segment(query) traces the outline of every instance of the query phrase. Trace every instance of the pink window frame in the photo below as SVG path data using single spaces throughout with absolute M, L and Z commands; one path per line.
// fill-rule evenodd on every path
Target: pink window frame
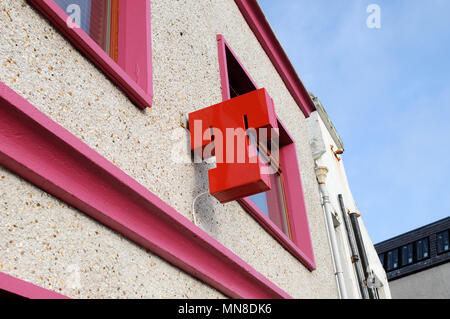
M 150 0 L 133 0 L 131 6 L 130 1 L 119 1 L 118 63 L 117 63 L 87 34 L 80 28 L 70 28 L 67 23 L 69 17 L 66 12 L 62 9 L 52 0 L 27 0 L 42 14 L 78 49 L 93 63 L 109 77 L 112 82 L 119 86 L 136 105 L 143 109 L 152 105 L 153 95 L 151 29 L 151 11 Z
M 298 259 L 311 271 L 316 269 L 314 256 L 310 232 L 303 190 L 297 157 L 296 149 L 294 141 L 279 118 L 278 123 L 280 131 L 280 163 L 284 172 L 290 172 L 283 175 L 290 230 L 292 239 L 287 236 L 278 226 L 257 207 L 249 197 L 238 200 L 242 207 L 270 234 L 286 249 L 294 256 Z M 230 99 L 230 92 L 227 63 L 226 54 L 226 50 L 228 49 L 255 87 L 258 88 L 254 81 L 235 54 L 222 35 L 217 35 L 220 74 L 222 91 L 222 98 L 224 101 Z
M 70 299 L 67 297 L 57 293 L 40 287 L 30 283 L 11 276 L 4 273 L 0 272 L 0 290 L 5 291 L 17 296 L 29 299 Z

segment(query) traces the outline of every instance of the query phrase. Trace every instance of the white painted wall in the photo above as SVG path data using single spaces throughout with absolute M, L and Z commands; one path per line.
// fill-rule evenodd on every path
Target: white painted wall
M 331 148 L 332 145 L 336 151 L 339 148 L 332 136 L 329 129 L 316 110 L 308 120 L 308 127 L 310 135 L 312 151 L 318 166 L 326 166 L 328 170 L 326 185 L 330 196 L 330 201 L 341 225 L 335 228 L 341 261 L 343 268 L 345 282 L 349 298 L 361 298 L 358 283 L 354 266 L 351 260 L 351 248 L 347 237 L 347 233 L 339 203 L 338 194 L 342 194 L 346 208 L 353 212 L 359 212 L 349 186 L 342 157 L 344 154 L 340 156 L 341 160 L 337 160 Z M 391 298 L 390 292 L 386 275 L 363 221 L 361 216 L 359 222 L 364 243 L 370 266 L 376 275 L 383 282 L 383 288 L 377 290 L 381 298 Z

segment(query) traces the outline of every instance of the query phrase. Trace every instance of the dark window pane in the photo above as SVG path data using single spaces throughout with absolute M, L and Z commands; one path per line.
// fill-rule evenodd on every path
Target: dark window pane
M 449 251 L 449 232 L 448 230 L 437 234 L 437 253 L 440 254 Z
M 393 251 L 393 267 L 394 269 L 398 268 L 399 264 L 398 251 L 397 249 Z
M 401 265 L 404 266 L 408 265 L 413 263 L 413 244 L 409 244 L 401 247 Z
M 416 259 L 419 261 L 423 259 L 423 244 L 422 240 L 418 240 L 420 241 L 417 241 L 416 246 Z
M 429 243 L 428 238 L 424 238 L 426 239 L 418 240 L 416 243 L 416 260 L 419 261 L 423 260 L 429 257 Z
M 392 270 L 392 251 L 390 252 L 388 252 L 387 255 L 386 270 L 388 271 Z
M 384 254 L 380 254 L 379 257 L 381 263 L 383 267 L 385 267 L 384 264 L 384 257 L 385 255 Z
M 256 87 L 251 80 L 244 69 L 242 68 L 240 64 L 236 59 L 231 51 L 226 47 L 226 53 L 228 73 L 230 90 L 230 97 L 233 98 L 250 92 L 256 90 Z
M 398 268 L 398 251 L 396 248 L 395 250 L 389 251 L 387 254 L 387 270 L 390 271 Z

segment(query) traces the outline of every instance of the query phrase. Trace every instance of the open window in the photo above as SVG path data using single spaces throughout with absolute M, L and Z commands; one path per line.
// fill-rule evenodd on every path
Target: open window
M 38 10 L 79 50 L 109 77 L 111 81 L 118 85 L 139 108 L 151 107 L 153 95 L 152 75 L 150 9 L 150 0 L 27 0 Z
M 310 270 L 315 270 L 315 264 L 306 209 L 302 187 L 295 144 L 288 132 L 278 117 L 279 138 L 279 157 L 270 161 L 275 168 L 270 177 L 271 190 L 239 200 L 240 205 L 249 212 L 265 229 Z M 224 101 L 256 90 L 257 86 L 225 40 L 222 35 L 218 35 L 219 64 L 220 68 L 222 91 L 222 97 Z M 264 150 L 258 149 L 258 156 L 271 156 L 271 150 Z

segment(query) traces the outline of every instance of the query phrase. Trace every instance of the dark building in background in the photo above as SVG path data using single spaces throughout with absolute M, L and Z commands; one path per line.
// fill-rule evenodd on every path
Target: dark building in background
M 450 225 L 450 216 L 438 221 L 403 234 L 377 244 L 375 246 L 381 262 L 386 272 L 393 298 L 450 298 L 450 249 L 449 245 Z

